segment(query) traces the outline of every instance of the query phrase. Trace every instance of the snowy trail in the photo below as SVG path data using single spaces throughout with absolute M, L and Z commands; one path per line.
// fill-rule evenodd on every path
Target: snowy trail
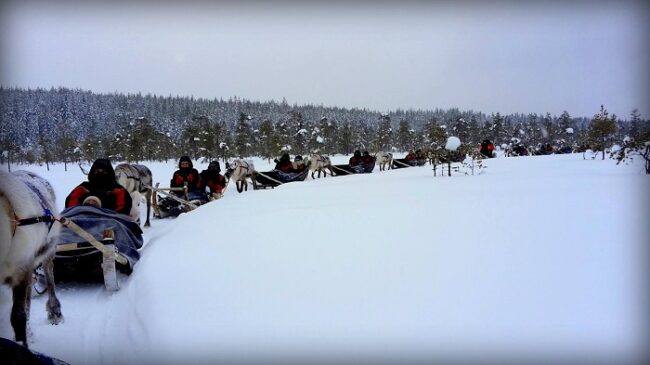
M 383 357 L 456 355 L 471 347 L 477 355 L 588 354 L 609 357 L 633 356 L 642 348 L 642 250 L 649 235 L 645 226 L 648 179 L 637 166 L 614 166 L 612 161 L 583 161 L 581 155 L 498 158 L 486 162 L 486 173 L 475 176 L 433 177 L 429 166 L 293 183 L 272 190 L 237 193 L 231 186 L 223 198 L 173 220 L 155 220 L 146 232 L 142 258 L 130 277 L 123 277 L 121 291 L 107 295 L 100 286 L 59 288 L 66 322 L 59 326 L 47 326 L 43 297 L 34 298 L 32 309 L 33 348 L 73 363 L 169 363 L 225 359 L 253 360 L 278 356 L 309 357 L 334 354 Z M 154 165 L 154 176 L 165 176 L 174 166 Z

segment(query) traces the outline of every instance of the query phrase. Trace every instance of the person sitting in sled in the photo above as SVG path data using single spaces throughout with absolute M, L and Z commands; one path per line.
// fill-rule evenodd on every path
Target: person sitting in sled
M 303 172 L 306 168 L 306 164 L 301 155 L 297 155 L 294 159 L 294 162 L 292 166 L 294 172 L 299 173 Z
M 276 164 L 275 169 L 283 172 L 288 173 L 293 172 L 294 168 L 289 155 L 288 153 L 283 153 L 279 160 L 275 160 Z
M 361 153 L 359 150 L 355 150 L 353 155 L 349 160 L 349 166 L 352 167 L 357 166 L 362 162 L 362 158 Z
M 114 169 L 108 159 L 98 159 L 94 161 L 88 174 L 88 181 L 83 182 L 72 190 L 72 192 L 66 197 L 65 204 L 65 208 L 84 205 L 88 205 L 112 210 L 125 215 L 129 215 L 132 207 L 132 200 L 130 195 L 126 189 L 117 183 Z
M 486 139 L 484 140 L 483 140 L 480 146 L 479 152 L 483 155 L 490 158 L 494 157 L 493 153 L 495 146 L 490 140 Z
M 405 156 L 405 160 L 408 162 L 414 161 L 416 159 L 416 155 L 414 151 L 413 150 L 409 150 L 408 154 Z
M 374 157 L 370 155 L 368 151 L 364 151 L 361 158 L 361 162 L 366 165 L 373 165 L 375 161 Z
M 194 168 L 190 158 L 187 156 L 182 156 L 179 161 L 179 169 L 175 171 L 170 182 L 170 187 L 175 188 L 183 188 L 187 183 L 188 195 L 188 200 L 205 200 L 205 196 L 201 191 L 200 173 Z M 176 195 L 184 199 L 184 191 L 171 191 Z
M 220 165 L 218 161 L 213 161 L 209 163 L 208 168 L 200 173 L 201 191 L 203 192 L 207 191 L 210 200 L 217 199 L 221 197 L 226 186 L 226 180 L 224 176 L 220 174 Z

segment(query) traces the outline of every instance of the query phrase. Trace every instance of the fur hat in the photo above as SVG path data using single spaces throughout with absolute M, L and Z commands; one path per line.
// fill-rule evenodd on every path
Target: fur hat
M 215 160 L 210 162 L 207 169 L 210 170 L 217 170 L 215 171 L 220 172 L 220 166 L 219 162 Z
M 98 187 L 109 187 L 115 184 L 116 180 L 115 172 L 112 166 L 110 161 L 107 159 L 101 158 L 96 160 L 95 160 L 88 174 L 88 180 L 91 185 Z
M 193 168 L 193 164 L 189 156 L 182 156 L 179 161 L 179 169 L 181 169 L 181 163 L 184 162 L 189 162 L 189 167 L 190 169 Z

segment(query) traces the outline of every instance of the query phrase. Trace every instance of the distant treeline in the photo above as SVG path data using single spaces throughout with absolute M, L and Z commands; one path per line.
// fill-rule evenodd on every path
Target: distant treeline
M 78 89 L 28 89 L 0 87 L 0 162 L 72 162 L 100 157 L 132 161 L 174 159 L 187 154 L 196 159 L 208 159 L 257 156 L 271 158 L 279 155 L 282 150 L 288 150 L 293 154 L 306 154 L 310 152 L 348 154 L 357 149 L 373 151 L 404 151 L 417 148 L 437 148 L 443 146 L 448 136 L 456 136 L 466 145 L 475 145 L 484 139 L 491 139 L 496 145 L 517 143 L 528 147 L 549 143 L 556 147 L 616 143 L 628 136 L 635 136 L 647 129 L 647 124 L 635 110 L 627 120 L 608 115 L 604 106 L 593 118 L 573 117 L 566 111 L 559 116 L 531 114 L 487 115 L 481 112 L 461 111 L 457 108 L 428 110 L 396 110 L 386 114 L 364 109 L 352 109 L 311 105 L 289 105 L 285 100 L 261 102 L 232 98 L 227 100 L 117 93 L 99 94 Z M 603 119 L 614 126 L 605 130 L 606 135 L 594 139 L 593 125 Z

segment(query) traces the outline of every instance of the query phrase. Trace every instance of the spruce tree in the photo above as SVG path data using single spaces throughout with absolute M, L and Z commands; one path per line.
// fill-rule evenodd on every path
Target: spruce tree
M 601 107 L 600 112 L 593 117 L 588 134 L 588 141 L 593 150 L 602 150 L 602 159 L 605 160 L 605 150 L 611 142 L 612 137 L 616 132 L 616 116 L 613 114 L 611 118 L 608 112 L 602 104 Z

